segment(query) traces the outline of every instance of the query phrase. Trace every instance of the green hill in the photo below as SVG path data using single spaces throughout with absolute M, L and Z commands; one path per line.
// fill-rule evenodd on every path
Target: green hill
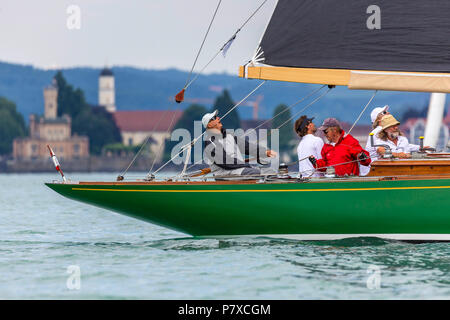
M 173 69 L 163 70 L 152 70 L 127 67 L 113 67 L 116 81 L 116 103 L 118 110 L 185 108 L 190 105 L 189 101 L 179 105 L 172 102 L 175 94 L 183 87 L 187 76 L 186 72 Z M 0 63 L 0 96 L 4 96 L 16 103 L 19 111 L 24 114 L 26 121 L 30 113 L 43 113 L 43 87 L 50 83 L 56 71 L 39 69 L 31 66 L 6 63 Z M 372 95 L 371 91 L 352 91 L 345 88 L 336 88 L 318 103 L 312 106 L 307 110 L 308 114 L 316 117 L 319 122 L 326 117 L 333 116 L 345 121 L 353 122 Z M 240 79 L 237 75 L 223 74 L 202 75 L 186 92 L 186 99 L 193 98 L 203 99 L 199 102 L 209 108 L 222 89 L 228 89 L 234 101 L 238 101 L 250 92 L 260 82 L 253 80 Z M 271 116 L 275 107 L 282 103 L 289 105 L 297 101 L 318 86 L 314 85 L 283 82 L 268 82 L 255 94 L 261 94 L 265 97 L 260 104 L 259 118 L 267 118 Z M 391 111 L 400 118 L 403 111 L 410 107 L 420 109 L 428 103 L 429 94 L 423 93 L 379 92 L 371 107 L 387 104 L 391 105 Z M 100 69 L 79 67 L 62 70 L 67 81 L 75 87 L 80 87 L 85 93 L 87 101 L 91 104 L 96 105 L 98 92 L 98 77 Z M 239 107 L 238 111 L 242 119 L 251 118 L 252 112 L 251 107 Z M 370 110 L 368 110 L 359 123 L 368 123 Z M 293 115 L 302 108 L 305 104 L 296 107 L 292 112 Z M 202 103 L 208 99 L 211 103 Z

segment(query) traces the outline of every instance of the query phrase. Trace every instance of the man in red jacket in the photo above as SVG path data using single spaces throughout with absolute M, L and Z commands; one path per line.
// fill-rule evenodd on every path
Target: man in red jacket
M 333 166 L 337 176 L 353 175 L 358 176 L 359 174 L 359 169 L 358 162 L 366 166 L 371 163 L 370 156 L 368 152 L 362 148 L 357 140 L 349 134 L 346 135 L 337 119 L 333 118 L 326 118 L 320 128 L 318 129 L 323 131 L 329 143 L 324 145 L 321 151 L 322 159 L 317 160 L 313 157 L 309 158 L 315 168 L 321 171 L 326 171 L 326 167 Z

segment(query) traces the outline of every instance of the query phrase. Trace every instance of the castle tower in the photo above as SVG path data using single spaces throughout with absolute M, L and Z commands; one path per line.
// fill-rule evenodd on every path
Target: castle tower
M 53 79 L 52 84 L 44 88 L 44 117 L 47 119 L 53 119 L 57 118 L 57 102 L 58 90 L 57 88 L 55 79 Z
M 99 78 L 99 97 L 98 104 L 105 107 L 107 111 L 112 112 L 116 112 L 115 99 L 115 85 L 114 76 L 112 70 L 106 67 L 101 71 Z

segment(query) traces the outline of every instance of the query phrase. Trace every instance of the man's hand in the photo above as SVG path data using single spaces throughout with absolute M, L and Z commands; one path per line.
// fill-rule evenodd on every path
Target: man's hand
M 378 147 L 376 150 L 379 155 L 384 155 L 386 150 L 385 149 L 384 147 Z
M 359 155 L 358 153 L 357 159 L 361 162 L 363 162 L 367 160 L 368 159 L 367 155 L 363 152 L 362 151 Z
M 424 146 L 422 150 L 421 148 L 421 151 L 434 151 L 432 152 L 436 151 L 436 149 L 430 146 Z
M 403 159 L 407 159 L 411 158 L 411 155 L 408 153 L 401 152 L 399 153 L 393 153 L 393 156 L 397 158 Z
M 311 156 L 308 158 L 310 162 L 311 162 L 314 167 L 316 167 L 317 160 L 316 159 L 314 156 Z
M 266 155 L 268 156 L 266 157 L 270 157 L 274 158 L 277 157 L 277 153 L 275 151 L 271 150 L 267 150 Z

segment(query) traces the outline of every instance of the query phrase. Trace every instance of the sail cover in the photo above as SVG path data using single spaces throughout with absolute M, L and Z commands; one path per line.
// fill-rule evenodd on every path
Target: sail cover
M 326 0 L 279 0 L 259 47 L 262 57 L 260 62 L 273 66 L 311 68 L 424 72 L 450 72 L 450 0 L 356 0 L 348 1 Z

